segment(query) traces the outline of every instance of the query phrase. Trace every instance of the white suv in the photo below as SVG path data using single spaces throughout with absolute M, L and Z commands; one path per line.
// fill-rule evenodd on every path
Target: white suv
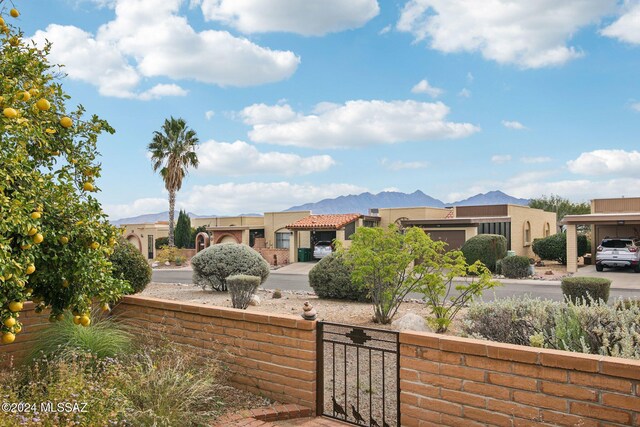
M 597 248 L 596 259 L 596 271 L 603 271 L 604 267 L 629 267 L 633 268 L 635 272 L 640 272 L 640 240 L 633 238 L 605 238 Z

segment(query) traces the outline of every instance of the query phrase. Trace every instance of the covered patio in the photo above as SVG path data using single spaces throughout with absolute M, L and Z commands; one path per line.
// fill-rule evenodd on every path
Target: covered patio
M 595 261 L 595 255 L 596 249 L 600 241 L 605 237 L 618 238 L 640 237 L 640 212 L 625 212 L 621 213 L 596 213 L 580 215 L 566 215 L 560 223 L 566 226 L 567 240 L 567 273 L 575 273 L 577 269 L 578 252 L 577 247 L 577 225 L 583 225 L 590 226 L 592 231 L 591 240 L 591 247 L 592 257 Z

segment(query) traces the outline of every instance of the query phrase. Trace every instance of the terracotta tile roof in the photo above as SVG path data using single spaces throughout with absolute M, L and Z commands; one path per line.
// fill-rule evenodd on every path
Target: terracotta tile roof
M 361 217 L 362 215 L 355 213 L 350 214 L 338 214 L 312 215 L 308 216 L 286 226 L 286 228 L 291 229 L 339 229 Z

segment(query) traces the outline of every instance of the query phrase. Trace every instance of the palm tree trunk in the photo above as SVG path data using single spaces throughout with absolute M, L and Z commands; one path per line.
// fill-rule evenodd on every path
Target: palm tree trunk
M 174 241 L 174 227 L 175 205 L 175 190 L 170 190 L 169 193 L 169 230 L 168 243 L 170 247 L 175 246 Z

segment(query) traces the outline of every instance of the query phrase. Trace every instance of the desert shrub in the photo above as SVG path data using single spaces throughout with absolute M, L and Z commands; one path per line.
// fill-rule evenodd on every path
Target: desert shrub
M 564 265 L 567 261 L 566 256 L 566 233 L 558 233 L 547 237 L 539 239 L 534 239 L 532 247 L 533 252 L 540 258 L 544 260 L 552 260 L 557 261 Z M 590 251 L 590 244 L 586 236 L 587 235 L 577 235 L 577 242 L 578 256 L 582 256 Z
M 528 257 L 522 256 L 510 256 L 506 257 L 499 261 L 500 265 L 500 274 L 501 274 L 508 278 L 521 278 L 529 276 L 529 272 L 530 262 Z
M 32 361 L 44 356 L 49 359 L 56 358 L 62 358 L 78 354 L 90 354 L 100 359 L 107 358 L 112 358 L 130 351 L 133 340 L 132 336 L 123 325 L 116 322 L 113 318 L 102 315 L 94 311 L 91 324 L 86 327 L 74 324 L 72 313 L 67 313 L 63 320 L 51 324 L 46 328 L 38 333 L 38 338 L 27 360 Z
M 501 235 L 489 234 L 481 234 L 473 237 L 466 241 L 461 248 L 467 263 L 471 265 L 477 261 L 481 262 L 492 272 L 496 272 L 496 262 L 506 256 L 507 248 L 507 242 L 505 237 Z
M 201 251 L 191 259 L 194 283 L 198 284 L 204 289 L 208 287 L 215 291 L 227 291 L 226 278 L 232 275 L 242 274 L 260 277 L 260 284 L 264 283 L 269 274 L 269 265 L 258 252 L 247 246 L 242 244 L 229 243 L 227 244 L 219 244 L 211 246 Z
M 611 280 L 605 278 L 587 277 L 567 277 L 562 279 L 561 286 L 564 297 L 574 302 L 585 300 L 584 301 L 588 304 L 593 301 L 597 301 L 601 299 L 606 303 L 609 298 Z
M 138 293 L 143 291 L 151 280 L 152 271 L 148 263 L 143 254 L 130 243 L 121 238 L 114 248 L 113 252 L 110 256 L 110 260 L 112 264 L 112 273 L 114 278 L 126 280 L 131 286 L 133 293 Z
M 156 261 L 161 263 L 170 262 L 175 262 L 176 258 L 181 257 L 181 251 L 177 247 L 173 246 L 174 247 L 168 246 L 162 246 L 156 254 Z
M 162 249 L 162 247 L 168 246 L 169 242 L 168 237 L 160 237 L 155 240 L 155 249 L 158 250 Z
M 553 328 L 553 321 L 555 314 L 563 304 L 549 300 L 536 299 L 526 296 L 500 299 L 490 302 L 476 302 L 470 305 L 463 319 L 462 330 L 465 335 L 501 342 L 522 345 L 530 345 L 532 336 L 540 332 L 549 331 Z
M 255 293 L 261 282 L 261 278 L 257 276 L 243 275 L 234 275 L 227 277 L 226 282 L 231 295 L 233 308 L 242 309 L 247 309 L 252 297 Z
M 282 291 L 279 289 L 275 289 L 275 290 L 272 295 L 273 300 L 274 299 L 278 299 L 282 298 Z
M 344 255 L 338 253 L 334 253 L 320 260 L 309 272 L 309 284 L 320 298 L 327 299 L 339 299 L 359 301 L 367 301 L 367 291 L 357 285 L 351 280 L 352 268 L 345 263 Z

